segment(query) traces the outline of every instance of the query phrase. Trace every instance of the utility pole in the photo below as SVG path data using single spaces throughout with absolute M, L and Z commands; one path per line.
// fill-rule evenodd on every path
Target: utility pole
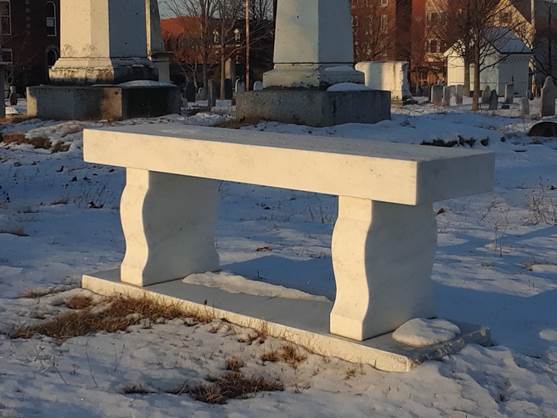
M 250 77 L 250 42 L 251 44 L 250 36 L 251 38 L 250 29 L 250 0 L 245 0 L 245 41 L 246 45 L 245 58 L 245 84 L 246 82 L 245 90 L 250 92 L 250 82 L 251 84 Z

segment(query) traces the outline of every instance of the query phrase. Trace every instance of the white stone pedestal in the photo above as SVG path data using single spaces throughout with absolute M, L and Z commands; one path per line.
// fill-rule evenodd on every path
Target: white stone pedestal
M 326 88 L 333 84 L 344 82 L 364 83 L 364 76 L 353 68 L 353 40 L 350 3 L 348 0 L 280 0 L 278 4 L 275 43 L 274 62 L 275 66 L 273 70 L 264 74 L 263 82 L 265 88 L 273 87 L 290 88 Z
M 61 57 L 50 71 L 50 83 L 70 85 L 106 83 L 115 84 L 132 80 L 144 79 L 157 80 L 156 69 L 147 58 L 146 37 L 146 19 L 144 2 L 135 0 L 61 0 Z

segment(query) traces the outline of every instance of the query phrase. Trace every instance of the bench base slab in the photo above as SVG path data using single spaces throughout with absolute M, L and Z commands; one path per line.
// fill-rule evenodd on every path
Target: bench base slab
M 349 123 L 376 123 L 391 118 L 391 105 L 390 92 L 377 90 L 363 91 L 330 92 L 315 89 L 268 89 L 260 91 L 254 91 L 238 94 L 236 98 L 236 106 L 237 118 L 242 121 L 259 120 L 266 120 L 320 127 L 330 126 Z
M 179 88 L 172 86 L 131 86 L 109 85 L 87 86 L 64 86 L 42 85 L 27 88 L 27 94 L 28 116 L 44 119 L 67 120 L 121 120 L 142 117 L 156 117 L 179 112 L 180 108 L 180 97 Z
M 178 280 L 153 285 L 141 288 L 120 282 L 120 270 L 114 270 L 83 276 L 82 283 L 83 288 L 102 295 L 108 296 L 121 294 L 136 297 L 145 297 L 169 304 L 178 304 L 186 310 L 207 310 L 208 314 L 225 319 L 236 325 L 258 329 L 265 327 L 269 335 L 300 345 L 320 355 L 336 357 L 351 362 L 369 364 L 380 370 L 391 372 L 406 372 L 425 361 L 439 359 L 448 354 L 454 354 L 470 343 L 490 345 L 490 329 L 481 326 L 457 323 L 463 333 L 451 341 L 424 348 L 409 347 L 394 341 L 391 334 L 387 334 L 360 342 L 332 335 L 328 332 L 329 328 L 329 316 L 333 303 L 326 302 L 263 297 L 244 294 L 235 294 L 219 289 L 186 284 Z

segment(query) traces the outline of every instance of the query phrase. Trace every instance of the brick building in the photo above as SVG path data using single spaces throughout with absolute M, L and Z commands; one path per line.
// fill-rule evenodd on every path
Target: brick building
M 354 34 L 354 49 L 356 61 L 387 60 L 398 60 L 411 61 L 411 32 L 412 10 L 412 0 L 351 0 Z
M 6 70 L 5 78 L 7 84 L 15 84 L 21 94 L 27 86 L 48 82 L 48 70 L 55 62 L 59 56 L 60 46 L 59 27 L 60 15 L 59 0 L 0 0 L 0 63 Z

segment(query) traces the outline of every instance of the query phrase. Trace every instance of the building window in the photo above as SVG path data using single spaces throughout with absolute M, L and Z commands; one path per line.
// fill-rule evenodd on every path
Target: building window
M 50 1 L 46 3 L 46 27 L 48 36 L 56 36 L 57 34 L 56 10 L 56 6 L 54 2 Z
M 239 29 L 237 28 L 235 29 L 234 30 L 234 37 L 236 44 L 240 44 L 241 40 L 241 33 Z
M 380 26 L 380 30 L 385 33 L 388 31 L 388 15 L 382 15 L 381 17 Z
M 0 64 L 13 64 L 13 58 L 12 49 L 5 48 L 1 48 L 3 49 L 0 49 Z
M 11 5 L 9 0 L 0 0 L 0 35 L 11 35 Z
M 383 7 L 389 6 L 388 5 L 388 0 L 381 0 L 380 2 L 380 6 Z

